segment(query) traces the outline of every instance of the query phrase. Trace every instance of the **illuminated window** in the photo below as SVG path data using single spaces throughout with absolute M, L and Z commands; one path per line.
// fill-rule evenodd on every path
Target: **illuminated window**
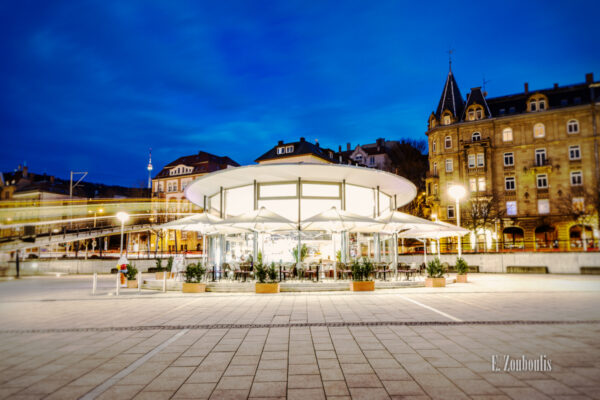
M 438 193 L 438 184 L 434 184 L 434 194 L 437 195 Z
M 515 182 L 515 177 L 505 177 L 505 190 L 510 191 L 514 191 L 516 187 Z
M 480 109 L 480 108 L 476 110 L 476 115 L 478 120 L 481 119 L 482 119 L 483 114 L 482 109 Z
M 445 168 L 446 172 L 453 172 L 453 160 L 451 159 L 446 159 L 445 164 Z
M 503 141 L 508 142 L 513 140 L 513 132 L 511 128 L 505 128 L 503 131 Z
M 568 134 L 572 134 L 579 133 L 579 125 L 578 120 L 574 119 L 570 120 L 569 120 L 567 124 L 567 130 Z
M 540 123 L 536 123 L 533 128 L 533 132 L 534 138 L 541 138 L 545 136 L 545 128 L 544 124 Z
M 452 138 L 450 136 L 446 136 L 445 139 L 445 148 L 447 149 L 452 148 Z
M 504 153 L 504 166 L 514 166 L 514 153 L 510 152 L 506 153 Z
M 434 162 L 433 165 L 433 175 L 436 176 L 438 175 L 437 162 Z
M 512 216 L 517 215 L 517 202 L 515 201 L 507 201 L 506 204 L 506 214 Z
M 481 136 L 480 132 L 474 132 L 472 135 L 472 141 L 474 141 L 472 142 L 479 141 L 481 140 Z
M 451 117 L 449 115 L 445 115 L 443 118 L 443 123 L 444 125 L 448 125 L 451 124 Z
M 573 210 L 581 212 L 584 211 L 585 204 L 584 203 L 584 198 L 582 197 L 576 197 L 572 199 Z
M 437 142 L 434 140 L 432 143 L 432 153 L 438 152 L 437 151 Z
M 478 190 L 481 192 L 485 192 L 486 190 L 486 182 L 485 177 L 479 177 L 478 180 Z
M 542 189 L 548 188 L 548 181 L 547 174 L 540 174 L 536 175 L 536 180 L 537 188 Z
M 475 155 L 473 154 L 469 154 L 468 157 L 468 168 L 475 168 Z
M 569 159 L 572 160 L 577 160 L 581 159 L 581 155 L 580 146 L 578 145 L 573 145 L 569 147 Z
M 582 185 L 582 179 L 583 179 L 581 171 L 572 171 L 570 174 L 571 185 L 574 186 L 578 186 Z
M 472 192 L 476 192 L 477 190 L 477 183 L 476 178 L 470 178 L 469 181 L 470 187 L 470 191 Z
M 469 110 L 468 115 L 468 120 L 471 121 L 475 120 L 475 111 L 473 110 Z
M 537 203 L 538 207 L 538 213 L 541 214 L 549 214 L 550 210 L 550 206 L 549 201 L 548 199 L 538 199 Z

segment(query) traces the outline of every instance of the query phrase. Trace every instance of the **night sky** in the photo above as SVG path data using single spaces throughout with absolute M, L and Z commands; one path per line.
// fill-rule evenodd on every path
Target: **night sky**
M 437 5 L 427 1 L 243 1 L 40 1 L 0 1 L 0 171 L 11 171 L 25 161 L 31 171 L 67 178 L 70 170 L 89 171 L 87 181 L 138 186 L 147 179 L 148 147 L 152 147 L 155 172 L 178 157 L 202 150 L 230 157 L 241 164 L 251 163 L 279 140 L 293 141 L 302 136 L 328 147 L 373 142 L 377 137 L 424 139 L 427 117 L 436 108 L 448 70 L 448 49 L 453 48 L 453 70 L 463 95 L 486 79 L 489 97 L 521 92 L 526 81 L 532 90 L 583 81 L 586 72 L 594 72 L 596 81 L 600 79 L 600 34 L 596 26 L 600 9 L 599 1 L 444 2 Z

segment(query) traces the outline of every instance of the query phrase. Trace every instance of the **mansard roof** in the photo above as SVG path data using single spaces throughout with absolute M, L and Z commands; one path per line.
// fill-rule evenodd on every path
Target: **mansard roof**
M 481 90 L 481 87 L 476 87 L 471 89 L 471 91 L 467 97 L 467 102 L 465 108 L 461 117 L 461 120 L 466 120 L 465 115 L 466 111 L 468 107 L 474 104 L 478 104 L 482 106 L 487 117 L 490 118 L 492 114 L 486 100 L 484 95 Z
M 464 101 L 451 69 L 448 74 L 440 100 L 435 115 L 439 119 L 444 111 L 448 110 L 453 113 L 453 116 L 457 119 L 461 118 L 464 108 Z

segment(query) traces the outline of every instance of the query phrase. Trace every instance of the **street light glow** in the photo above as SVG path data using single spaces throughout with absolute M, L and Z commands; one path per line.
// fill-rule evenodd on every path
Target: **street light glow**
M 122 223 L 126 222 L 129 218 L 129 214 L 128 214 L 125 212 L 118 212 L 116 215 L 117 219 L 119 219 Z
M 461 185 L 453 185 L 448 188 L 449 195 L 456 200 L 460 200 L 462 198 L 466 195 L 466 191 L 465 188 Z

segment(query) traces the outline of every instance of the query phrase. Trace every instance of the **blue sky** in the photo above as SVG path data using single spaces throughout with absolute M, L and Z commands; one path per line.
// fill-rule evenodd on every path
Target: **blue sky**
M 462 2 L 346 1 L 89 1 L 20 1 L 0 2 L 0 170 L 9 172 L 25 161 L 31 170 L 68 178 L 69 170 L 89 171 L 88 181 L 136 186 L 146 180 L 147 148 L 152 147 L 155 172 L 175 158 L 202 150 L 229 156 L 241 164 L 250 163 L 280 140 L 293 141 L 303 136 L 329 147 L 370 142 L 376 139 L 424 138 L 428 115 L 437 105 L 448 69 L 448 49 L 453 48 L 453 70 L 463 95 L 486 79 L 489 97 L 522 91 L 524 81 L 533 89 L 584 81 L 584 73 L 594 72 L 596 81 L 600 78 L 600 47 L 596 25 L 600 3 L 592 1 Z

